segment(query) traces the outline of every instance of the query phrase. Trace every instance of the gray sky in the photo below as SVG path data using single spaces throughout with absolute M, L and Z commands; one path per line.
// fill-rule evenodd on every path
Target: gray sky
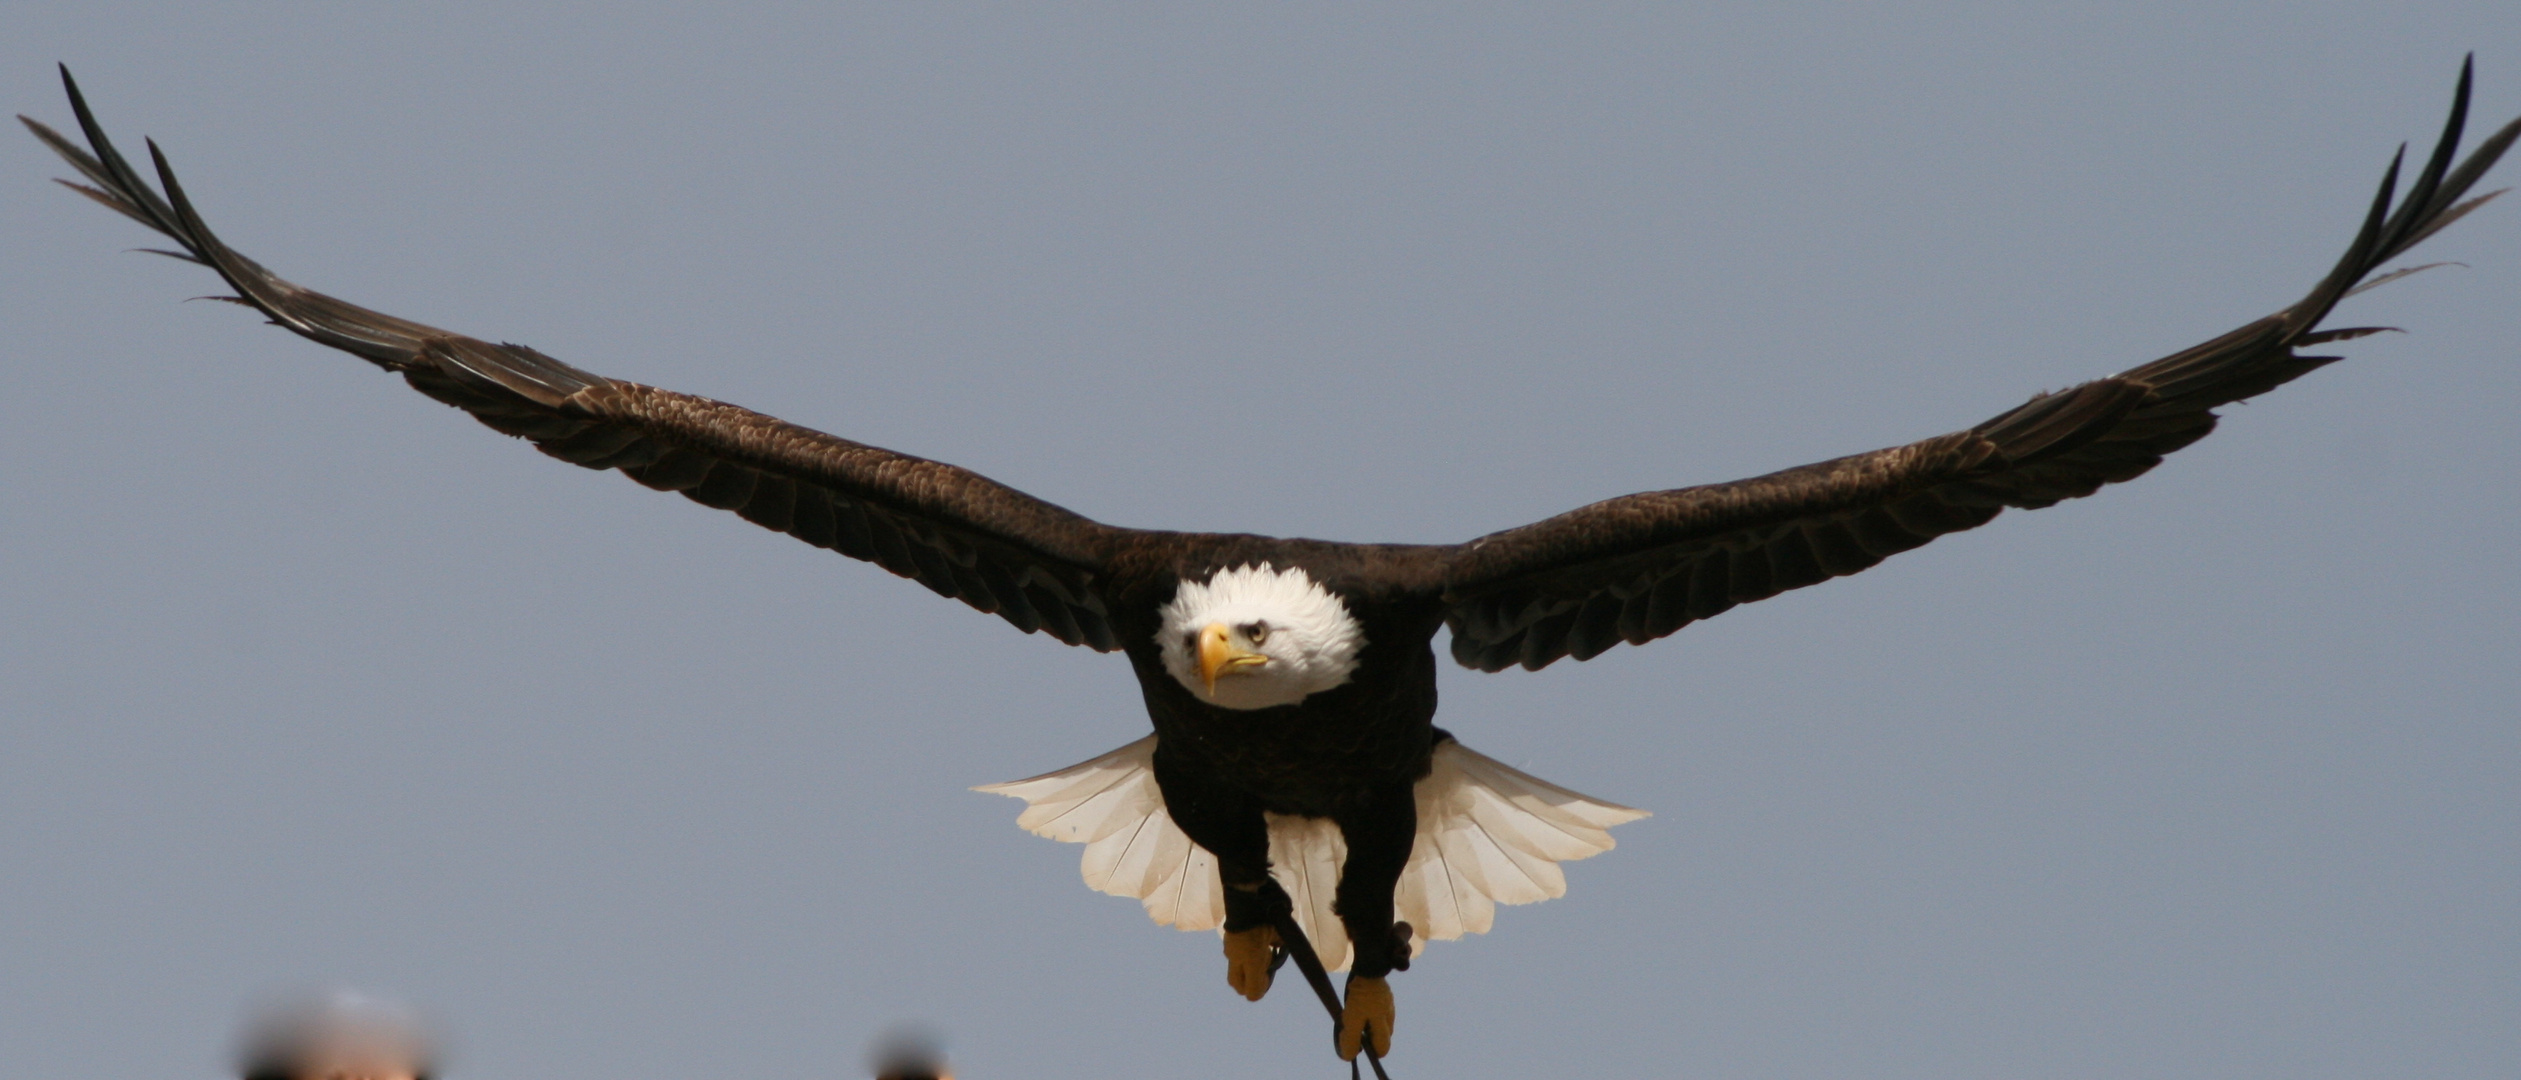
M 378 308 L 971 468 L 1111 523 L 1375 540 L 1456 541 L 1624 492 L 1727 479 L 1963 427 L 2042 390 L 2149 360 L 2293 301 L 2341 251 L 2393 146 L 2437 131 L 2463 51 L 2480 51 L 2479 129 L 2521 112 L 2521 5 L 2473 4 L 1958 6 L 1933 15 L 1762 4 L 1457 10 L 1274 6 L 1235 16 L 1128 7 L 682 10 L 580 6 L 16 5 L 0 47 L 9 110 L 66 122 L 51 63 L 69 61 L 125 145 L 158 136 L 223 235 L 285 276 Z M 463 1080 L 848 1074 L 888 1025 L 930 1024 L 972 1077 L 1331 1076 L 1324 1019 L 1292 984 L 1256 1007 L 1229 992 L 1213 937 L 1170 932 L 1077 881 L 1077 850 L 1018 832 L 1015 803 L 962 790 L 1069 764 L 1144 733 L 1125 663 L 1024 635 L 876 570 L 541 455 L 224 304 L 200 268 L 119 252 L 145 235 L 45 182 L 66 170 L 16 135 L 0 159 L 0 1039 L 12 1077 L 205 1077 L 251 1001 L 295 987 L 350 985 L 420 1004 L 451 1030 Z M 2509 1077 L 2521 1071 L 2521 614 L 2521 202 L 2472 216 L 2419 254 L 2464 262 L 2350 302 L 2341 319 L 2408 327 L 2259 402 L 2137 484 L 1992 526 L 1589 663 L 1493 677 L 1447 668 L 1441 721 L 1477 748 L 1582 791 L 1654 809 L 1552 903 L 1502 911 L 1493 935 L 1437 946 L 1400 978 L 1396 1072 L 1413 1077 L 1565 1073 L 1715 1077 Z

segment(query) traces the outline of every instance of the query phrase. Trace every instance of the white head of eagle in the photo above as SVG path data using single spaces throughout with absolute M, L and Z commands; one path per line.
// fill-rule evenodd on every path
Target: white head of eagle
M 1220 571 L 1205 582 L 1182 580 L 1172 601 L 1162 609 L 1158 641 L 1168 673 L 1202 700 L 1226 708 L 1249 710 L 1292 704 L 1346 682 L 1357 666 L 1357 655 L 1365 643 L 1362 628 L 1342 600 L 1298 569 L 1277 571 L 1265 563 Z

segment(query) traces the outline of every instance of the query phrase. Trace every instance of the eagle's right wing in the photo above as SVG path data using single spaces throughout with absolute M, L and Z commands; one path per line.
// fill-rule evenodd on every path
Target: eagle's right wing
M 1740 604 L 1863 570 L 1892 555 L 1985 523 L 2007 508 L 2041 508 L 2134 478 L 2214 429 L 2217 407 L 2264 392 L 2335 360 L 2297 350 L 2376 332 L 2376 328 L 2318 329 L 2335 304 L 2380 267 L 2498 193 L 2459 201 L 2521 134 L 2521 119 L 2497 131 L 2455 168 L 2452 163 L 2468 107 L 2471 77 L 2465 65 L 2442 140 L 2402 201 L 2392 205 L 2400 164 L 2394 160 L 2358 234 L 2335 268 L 2298 303 L 2202 344 L 2119 374 L 2034 399 L 1964 431 L 1734 482 L 1619 497 L 1471 542 L 1444 555 L 1453 655 L 1463 665 L 1493 672 L 1518 664 L 1534 670 L 1569 655 L 1583 661 L 1623 641 L 1641 645 Z
M 184 250 L 162 252 L 212 267 L 240 294 L 234 298 L 307 339 L 363 357 L 498 431 L 527 439 L 547 454 L 588 468 L 616 469 L 637 481 L 879 566 L 1031 631 L 1108 652 L 1117 649 L 1099 577 L 1115 541 L 1130 532 L 1095 522 L 960 468 L 853 442 L 720 402 L 594 375 L 522 346 L 490 343 L 375 312 L 293 285 L 226 246 L 202 223 L 154 142 L 149 147 L 166 195 L 153 191 L 107 140 L 65 67 L 63 83 L 93 154 L 32 119 L 19 119 L 97 186 L 62 183 L 169 237 Z

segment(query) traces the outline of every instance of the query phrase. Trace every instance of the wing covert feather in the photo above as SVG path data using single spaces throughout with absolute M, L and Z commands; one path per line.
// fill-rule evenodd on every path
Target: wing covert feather
M 2453 168 L 2470 96 L 2471 69 L 2465 64 L 2442 137 L 2403 199 L 2393 202 L 2401 163 L 2393 161 L 2356 237 L 2333 270 L 2296 304 L 2202 344 L 2107 378 L 2034 398 L 1975 427 L 1909 444 L 1728 483 L 1624 496 L 1473 541 L 1454 552 L 1446 575 L 1453 657 L 1462 665 L 1492 672 L 1518 665 L 1535 670 L 1564 657 L 1586 660 L 1621 642 L 1643 644 L 1732 607 L 1869 568 L 1886 557 L 1985 523 L 2007 508 L 2038 509 L 2134 478 L 2214 429 L 2217 406 L 2257 395 L 2340 358 L 2299 354 L 2298 349 L 2375 333 L 2381 328 L 2316 329 L 2332 308 L 2381 266 L 2501 192 L 2460 200 L 2521 134 L 2521 119 L 2502 127 Z

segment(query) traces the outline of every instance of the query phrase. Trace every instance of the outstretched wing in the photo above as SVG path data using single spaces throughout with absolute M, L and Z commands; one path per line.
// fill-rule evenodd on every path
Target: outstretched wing
M 884 568 L 1021 627 L 1106 652 L 1118 649 L 1098 587 L 1109 551 L 1128 531 L 1102 525 L 962 469 L 842 439 L 721 402 L 597 376 L 521 346 L 486 342 L 368 310 L 289 283 L 221 243 L 201 221 L 154 142 L 149 147 L 165 195 L 153 191 L 106 139 L 65 66 L 62 80 L 92 153 L 31 118 L 19 119 L 96 186 L 62 183 L 174 240 L 183 250 L 160 252 L 214 268 L 248 305 L 301 336 L 362 357 L 503 433 L 525 438 L 553 457 L 589 468 L 618 470 L 634 480 Z
M 2137 476 L 2214 429 L 2216 407 L 2269 390 L 2339 358 L 2300 355 L 2298 349 L 2375 333 L 2378 328 L 2318 330 L 2319 323 L 2373 271 L 2500 192 L 2459 201 L 2521 134 L 2521 119 L 2497 131 L 2455 168 L 2452 163 L 2467 112 L 2472 76 L 2464 64 L 2447 129 L 2405 198 L 2392 206 L 2400 162 L 2394 159 L 2359 233 L 2333 271 L 2296 304 L 2210 341 L 2117 375 L 2039 397 L 1974 427 L 1903 446 L 1831 460 L 1737 482 L 1622 496 L 1457 548 L 1446 578 L 1453 656 L 1465 666 L 1494 672 L 1516 664 L 1535 670 L 1565 656 L 1586 660 L 1622 641 L 1640 645 L 1743 603 L 1867 569 L 1889 556 L 1985 523 L 2007 508 L 2042 508 Z

